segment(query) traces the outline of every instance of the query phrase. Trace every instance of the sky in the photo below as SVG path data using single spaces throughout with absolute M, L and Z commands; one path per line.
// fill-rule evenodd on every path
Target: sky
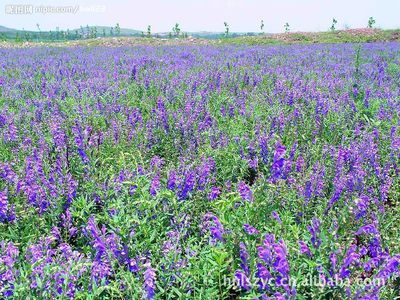
M 0 0 L 0 25 L 12 28 L 30 30 L 37 30 L 38 23 L 41 30 L 74 29 L 83 26 L 113 26 L 118 22 L 121 28 L 128 28 L 146 31 L 147 26 L 151 24 L 152 32 L 163 32 L 170 31 L 175 23 L 179 24 L 182 31 L 186 32 L 201 31 L 224 31 L 224 22 L 228 22 L 231 32 L 260 32 L 260 21 L 264 21 L 264 32 L 284 32 L 284 23 L 289 22 L 291 31 L 324 31 L 329 29 L 334 17 L 337 21 L 336 29 L 366 27 L 369 17 L 373 17 L 376 21 L 376 26 L 385 29 L 400 28 L 400 0 L 140 0 L 81 0 Z M 16 5 L 29 5 L 24 14 L 15 14 Z M 49 5 L 51 9 L 70 10 L 67 12 L 45 12 Z

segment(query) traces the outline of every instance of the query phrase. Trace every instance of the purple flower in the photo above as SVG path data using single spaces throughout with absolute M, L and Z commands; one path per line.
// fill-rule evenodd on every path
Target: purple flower
M 327 214 L 327 213 L 332 207 L 340 198 L 342 194 L 342 190 L 340 189 L 337 190 L 336 189 L 332 196 L 325 211 L 325 214 Z
M 374 258 L 379 257 L 382 251 L 381 244 L 379 236 L 375 236 L 369 241 L 368 246 L 368 252 L 370 257 Z
M 0 129 L 6 125 L 7 121 L 6 117 L 0 114 Z
M 150 300 L 154 299 L 156 286 L 155 287 L 156 275 L 155 270 L 152 268 L 150 262 L 149 262 L 144 265 L 145 269 L 146 268 L 144 272 L 144 282 L 143 286 L 145 291 L 146 291 L 146 298 L 149 300 Z
M 55 247 L 55 238 L 52 236 L 40 239 L 38 243 L 28 246 L 25 258 L 32 268 L 29 278 L 30 288 L 34 290 L 39 296 L 39 298 L 47 298 L 50 294 L 50 298 L 56 298 L 61 294 L 65 294 L 71 299 L 75 298 L 76 285 L 84 278 L 89 276 L 88 272 L 88 266 L 92 266 L 92 274 L 97 271 L 93 263 L 82 254 L 72 249 L 68 244 L 62 243 Z
M 285 159 L 284 158 L 280 158 L 276 160 L 275 160 L 272 165 L 272 178 L 277 179 L 281 178 L 282 174 L 282 170 L 285 162 Z
M 197 170 L 197 186 L 199 190 L 203 190 L 208 182 L 209 182 L 213 171 L 215 168 L 215 161 L 211 158 L 207 158 L 203 163 Z
M 223 235 L 225 231 L 224 230 L 223 225 L 222 225 L 217 217 L 211 213 L 206 213 L 203 218 L 205 223 L 205 227 L 208 228 L 208 229 L 211 234 L 212 239 L 215 241 L 219 241 L 224 242 Z
M 78 230 L 77 228 L 73 226 L 72 217 L 71 213 L 70 213 L 69 209 L 66 209 L 65 213 L 61 215 L 61 227 L 63 227 L 68 233 L 70 238 L 72 238 L 76 236 Z
M 274 161 L 278 160 L 284 156 L 286 152 L 286 147 L 284 146 L 279 142 L 277 142 L 275 146 L 274 159 Z
M 85 231 L 86 235 L 87 235 L 92 238 L 93 246 L 93 247 L 96 251 L 96 260 L 100 260 L 103 255 L 107 251 L 107 247 L 103 238 L 102 237 L 102 233 L 98 228 L 94 218 L 94 216 L 90 216 L 86 227 L 84 231 Z
M 371 201 L 369 197 L 365 195 L 361 195 L 356 201 L 357 208 L 356 211 L 356 216 L 357 220 L 363 218 L 366 214 L 368 208 Z
M 240 250 L 240 255 L 241 263 L 240 265 L 242 269 L 245 273 L 245 274 L 249 275 L 250 273 L 249 267 L 248 263 L 249 255 L 247 251 L 246 246 L 243 242 L 240 242 L 239 246 Z
M 280 224 L 282 224 L 282 220 L 280 219 L 279 214 L 275 211 L 274 210 L 271 214 L 272 218 L 273 218 Z
M 244 231 L 248 234 L 250 235 L 254 235 L 259 234 L 259 231 L 255 228 L 252 226 L 248 224 L 244 224 L 243 227 Z
M 172 171 L 170 171 L 167 183 L 167 188 L 170 190 L 174 190 L 176 186 L 176 173 L 173 169 Z
M 1 192 L 0 190 L 0 222 L 4 222 L 8 217 L 8 200 L 5 192 Z
M 332 277 L 335 272 L 336 267 L 337 263 L 337 258 L 335 253 L 333 251 L 329 256 L 329 258 L 331 265 L 330 275 L 331 275 Z
M 78 148 L 78 153 L 81 158 L 81 159 L 84 164 L 88 164 L 89 163 L 89 159 L 86 153 L 82 148 Z
M 275 250 L 275 261 L 273 265 L 276 271 L 280 273 L 284 278 L 288 278 L 289 276 L 289 264 L 287 260 L 287 253 L 286 246 L 283 241 L 282 239 L 279 243 L 275 243 L 273 246 L 274 252 Z
M 305 162 L 303 157 L 301 155 L 297 158 L 296 163 L 296 172 L 302 172 L 305 166 Z
M 164 164 L 164 159 L 161 158 L 157 156 L 155 156 L 151 159 L 150 164 L 150 165 L 153 170 L 161 169 Z
M 139 268 L 136 260 L 131 258 L 128 258 L 127 261 L 128 268 L 130 272 L 137 273 L 139 270 Z
M 279 142 L 278 142 L 275 147 L 277 147 L 275 149 L 272 166 L 271 167 L 271 177 L 272 181 L 274 181 L 281 178 L 285 179 L 284 170 L 285 159 L 284 157 L 286 152 L 286 148 Z
M 376 277 L 379 278 L 388 278 L 393 274 L 397 275 L 397 277 L 400 273 L 400 255 L 398 254 L 388 259 L 384 266 L 378 273 Z
M 275 242 L 275 236 L 271 234 L 267 234 L 263 242 L 262 246 L 257 247 L 258 253 L 259 258 L 265 262 L 268 267 L 272 268 L 275 272 L 279 273 L 279 278 L 289 278 L 289 263 L 287 259 L 287 251 L 286 246 L 283 240 L 278 241 L 280 242 Z
M 16 266 L 17 260 L 19 255 L 19 251 L 17 247 L 11 242 L 6 244 L 5 241 L 0 241 L 0 283 L 1 281 L 0 288 L 0 296 L 4 295 L 6 297 L 12 297 L 14 292 L 14 284 L 18 278 L 19 272 Z
M 311 257 L 312 256 L 311 252 L 309 248 L 305 242 L 300 240 L 299 242 L 300 252 L 301 254 L 305 254 Z
M 184 186 L 181 186 L 180 190 L 178 193 L 178 198 L 181 200 L 186 200 L 190 192 L 194 189 L 195 183 L 195 175 L 193 172 L 189 172 L 185 177 L 185 179 L 183 185 Z
M 221 228 L 217 227 L 210 227 L 209 230 L 211 234 L 212 237 L 217 240 L 222 241 L 223 241 L 223 230 L 222 232 Z
M 250 280 L 249 279 L 244 272 L 240 270 L 236 270 L 235 275 L 236 283 L 239 288 L 245 290 L 250 290 L 251 288 Z
M 370 224 L 360 227 L 358 230 L 355 234 L 355 235 L 368 234 L 375 235 L 379 235 L 379 232 L 375 225 L 376 224 L 372 224 L 374 223 Z
M 61 122 L 63 122 L 57 117 L 55 117 L 53 122 L 50 123 L 50 128 L 53 136 L 53 140 L 55 145 L 58 150 L 60 150 L 65 147 L 66 141 L 66 136 L 61 126 Z
M 274 293 L 275 300 L 287 300 L 285 296 L 278 292 Z
M 9 205 L 7 194 L 7 191 L 6 191 L 1 192 L 0 190 L 0 223 L 3 222 L 11 222 L 15 220 L 15 216 L 14 207 Z
M 357 263 L 359 258 L 359 256 L 355 251 L 357 246 L 353 245 L 347 251 L 341 267 L 339 272 L 339 276 L 342 278 L 345 278 L 349 277 L 351 272 L 350 271 L 349 267 L 353 264 Z
M 269 288 L 268 283 L 268 281 L 272 278 L 273 278 L 271 274 L 268 270 L 263 264 L 259 263 L 257 265 L 257 269 L 256 276 L 259 280 L 258 285 L 259 283 L 259 290 L 265 290 Z
M 320 220 L 316 218 L 313 218 L 312 223 L 311 225 L 307 226 L 307 228 L 309 231 L 311 235 L 311 239 L 312 245 L 316 248 L 320 247 L 321 241 L 318 237 L 318 236 L 320 232 Z
M 152 196 L 156 196 L 157 193 L 160 188 L 160 176 L 158 173 L 153 179 L 150 186 L 150 193 Z
M 208 195 L 208 199 L 211 200 L 211 201 L 216 199 L 221 193 L 221 191 L 219 187 L 213 187 L 212 186 L 211 191 Z
M 272 245 L 274 243 L 275 239 L 274 235 L 270 234 L 267 234 L 263 242 L 263 245 L 257 247 L 258 255 L 259 259 L 260 258 L 268 264 L 271 264 L 273 260 L 273 256 Z
M 239 181 L 238 186 L 238 191 L 241 197 L 244 201 L 253 202 L 253 194 L 249 186 L 243 181 Z
M 133 65 L 133 68 L 132 68 L 130 77 L 132 81 L 136 81 L 137 79 L 137 66 L 135 65 Z

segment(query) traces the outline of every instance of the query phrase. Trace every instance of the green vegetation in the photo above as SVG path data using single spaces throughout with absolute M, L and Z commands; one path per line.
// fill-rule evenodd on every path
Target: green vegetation
M 390 30 L 368 29 L 361 29 L 357 30 L 340 30 L 324 32 L 318 32 L 314 33 L 310 32 L 288 32 L 284 34 L 269 34 L 253 36 L 247 36 L 233 37 L 221 40 L 221 43 L 232 44 L 247 44 L 252 45 L 261 44 L 259 45 L 268 44 L 294 44 L 301 43 L 299 44 L 320 43 L 364 43 L 384 41 L 400 41 L 400 29 Z

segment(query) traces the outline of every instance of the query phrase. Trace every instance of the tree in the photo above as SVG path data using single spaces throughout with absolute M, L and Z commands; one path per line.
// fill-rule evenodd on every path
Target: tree
M 330 28 L 330 29 L 332 32 L 335 31 L 336 27 L 335 29 L 337 22 L 338 21 L 334 18 L 333 18 L 331 27 Z
M 263 32 L 264 26 L 264 22 L 262 19 L 261 22 L 260 26 L 261 32 Z
M 229 34 L 229 26 L 227 22 L 224 22 L 225 32 L 225 33 L 226 38 Z
M 373 26 L 376 22 L 374 18 L 372 17 L 370 17 L 368 21 L 368 28 L 373 28 Z
M 15 37 L 15 41 L 17 42 L 21 42 L 22 41 L 20 37 L 18 32 L 17 32 Z
M 151 25 L 148 25 L 147 30 L 147 36 L 150 37 L 151 37 Z
M 286 22 L 284 26 L 286 34 L 287 33 L 290 31 L 290 26 L 288 22 Z
M 84 38 L 85 36 L 84 29 L 81 25 L 80 28 L 81 34 L 81 38 Z
M 119 36 L 120 34 L 120 27 L 119 23 L 116 23 L 115 30 L 116 35 Z
M 104 38 L 106 35 L 106 31 L 104 27 L 102 30 L 102 34 Z
M 90 37 L 92 38 L 96 38 L 97 36 L 97 27 L 93 27 L 91 28 Z
M 173 26 L 172 31 L 176 37 L 179 37 L 181 29 L 180 28 L 178 23 L 176 23 L 174 27 Z
M 112 26 L 110 29 L 110 36 L 114 36 L 114 31 L 113 33 L 114 28 Z
M 27 41 L 31 40 L 30 39 L 30 35 L 28 31 L 27 33 L 23 27 L 23 35 L 22 33 L 23 39 L 25 39 Z

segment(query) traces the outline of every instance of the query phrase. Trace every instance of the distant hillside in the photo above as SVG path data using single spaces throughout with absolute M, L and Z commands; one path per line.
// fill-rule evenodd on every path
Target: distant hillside
M 23 30 L 5 27 L 6 26 L 0 26 L 0 40 L 30 41 L 52 41 L 75 40 L 100 37 L 135 36 L 142 36 L 142 31 L 132 29 L 122 28 L 118 31 L 115 26 L 86 26 L 74 29 L 62 30 L 58 29 L 46 31 L 42 30 Z
M 9 32 L 14 32 L 18 31 L 18 30 L 10 28 L 3 26 L 0 25 L 0 32 L 4 32 L 2 33 Z

